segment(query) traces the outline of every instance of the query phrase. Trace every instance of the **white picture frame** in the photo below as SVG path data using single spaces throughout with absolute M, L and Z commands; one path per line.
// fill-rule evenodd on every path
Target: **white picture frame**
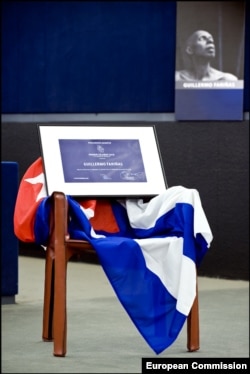
M 159 148 L 155 126 L 113 125 L 70 125 L 37 124 L 44 167 L 47 192 L 49 196 L 55 191 L 61 191 L 67 195 L 76 196 L 101 197 L 137 197 L 156 196 L 168 188 Z

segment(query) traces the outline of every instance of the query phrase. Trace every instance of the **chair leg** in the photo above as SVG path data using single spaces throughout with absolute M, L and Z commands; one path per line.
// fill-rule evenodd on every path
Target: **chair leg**
M 198 293 L 198 286 L 197 289 L 196 296 L 194 302 L 187 319 L 187 350 L 191 352 L 199 350 L 200 346 L 199 335 L 199 314 Z
M 53 325 L 54 347 L 54 356 L 64 357 L 66 354 L 67 325 L 66 304 L 66 268 L 67 264 L 65 247 L 62 245 L 57 245 L 55 249 L 55 257 L 54 261 L 55 265 L 55 274 L 54 281 L 55 279 L 54 296 L 54 312 Z
M 44 341 L 53 341 L 53 315 L 54 293 L 54 260 L 52 259 L 51 252 L 50 248 L 47 248 L 46 254 L 45 267 L 45 275 L 44 294 L 43 317 L 43 326 L 42 337 Z

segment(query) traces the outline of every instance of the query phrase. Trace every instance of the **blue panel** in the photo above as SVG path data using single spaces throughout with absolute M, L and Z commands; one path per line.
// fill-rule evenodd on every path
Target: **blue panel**
M 243 107 L 244 112 L 249 112 L 250 110 L 249 102 L 250 102 L 249 92 L 250 84 L 250 76 L 249 72 L 250 60 L 250 47 L 249 49 L 250 43 L 250 3 L 246 1 L 246 13 L 245 28 L 246 26 L 245 33 L 245 48 L 244 55 L 245 53 L 244 64 L 245 69 L 244 76 L 245 83 L 244 96 L 244 109 Z
M 13 221 L 14 210 L 18 188 L 18 164 L 15 162 L 1 162 L 1 267 L 1 283 L 2 287 L 1 294 L 3 296 L 15 296 L 18 292 L 18 240 L 14 234 Z
M 175 105 L 176 119 L 179 120 L 225 120 L 223 121 L 232 120 L 243 120 L 243 89 L 189 89 L 188 91 L 184 89 L 178 89 L 176 92 L 176 101 Z

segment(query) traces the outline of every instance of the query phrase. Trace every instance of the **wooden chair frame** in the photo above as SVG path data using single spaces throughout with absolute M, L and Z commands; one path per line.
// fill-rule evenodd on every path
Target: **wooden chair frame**
M 85 252 L 93 253 L 95 249 L 86 241 L 69 239 L 67 227 L 68 223 L 68 205 L 66 197 L 62 192 L 54 192 L 51 197 L 52 201 L 52 207 L 50 223 L 51 230 L 48 244 L 46 252 L 45 271 L 44 297 L 43 314 L 43 322 L 42 337 L 44 341 L 53 341 L 53 356 L 64 357 L 67 351 L 67 308 L 66 297 L 67 275 L 67 264 L 70 258 L 75 254 Z M 199 317 L 198 294 L 198 283 L 197 288 L 196 297 L 187 320 L 187 347 L 188 351 L 197 351 L 199 348 Z

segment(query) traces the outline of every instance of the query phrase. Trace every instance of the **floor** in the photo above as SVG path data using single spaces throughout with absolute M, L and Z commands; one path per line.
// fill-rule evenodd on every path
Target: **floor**
M 53 342 L 43 342 L 41 338 L 44 271 L 44 259 L 25 256 L 19 256 L 19 291 L 15 298 L 15 303 L 2 305 L 2 373 L 141 373 L 142 358 L 186 359 L 211 358 L 249 358 L 249 281 L 237 281 L 198 277 L 199 293 L 200 327 L 200 350 L 196 352 L 186 352 L 186 325 L 183 329 L 178 338 L 173 345 L 157 356 L 146 343 L 131 322 L 115 295 L 100 265 L 80 262 L 68 262 L 68 324 L 67 353 L 66 357 L 54 357 L 52 352 Z

